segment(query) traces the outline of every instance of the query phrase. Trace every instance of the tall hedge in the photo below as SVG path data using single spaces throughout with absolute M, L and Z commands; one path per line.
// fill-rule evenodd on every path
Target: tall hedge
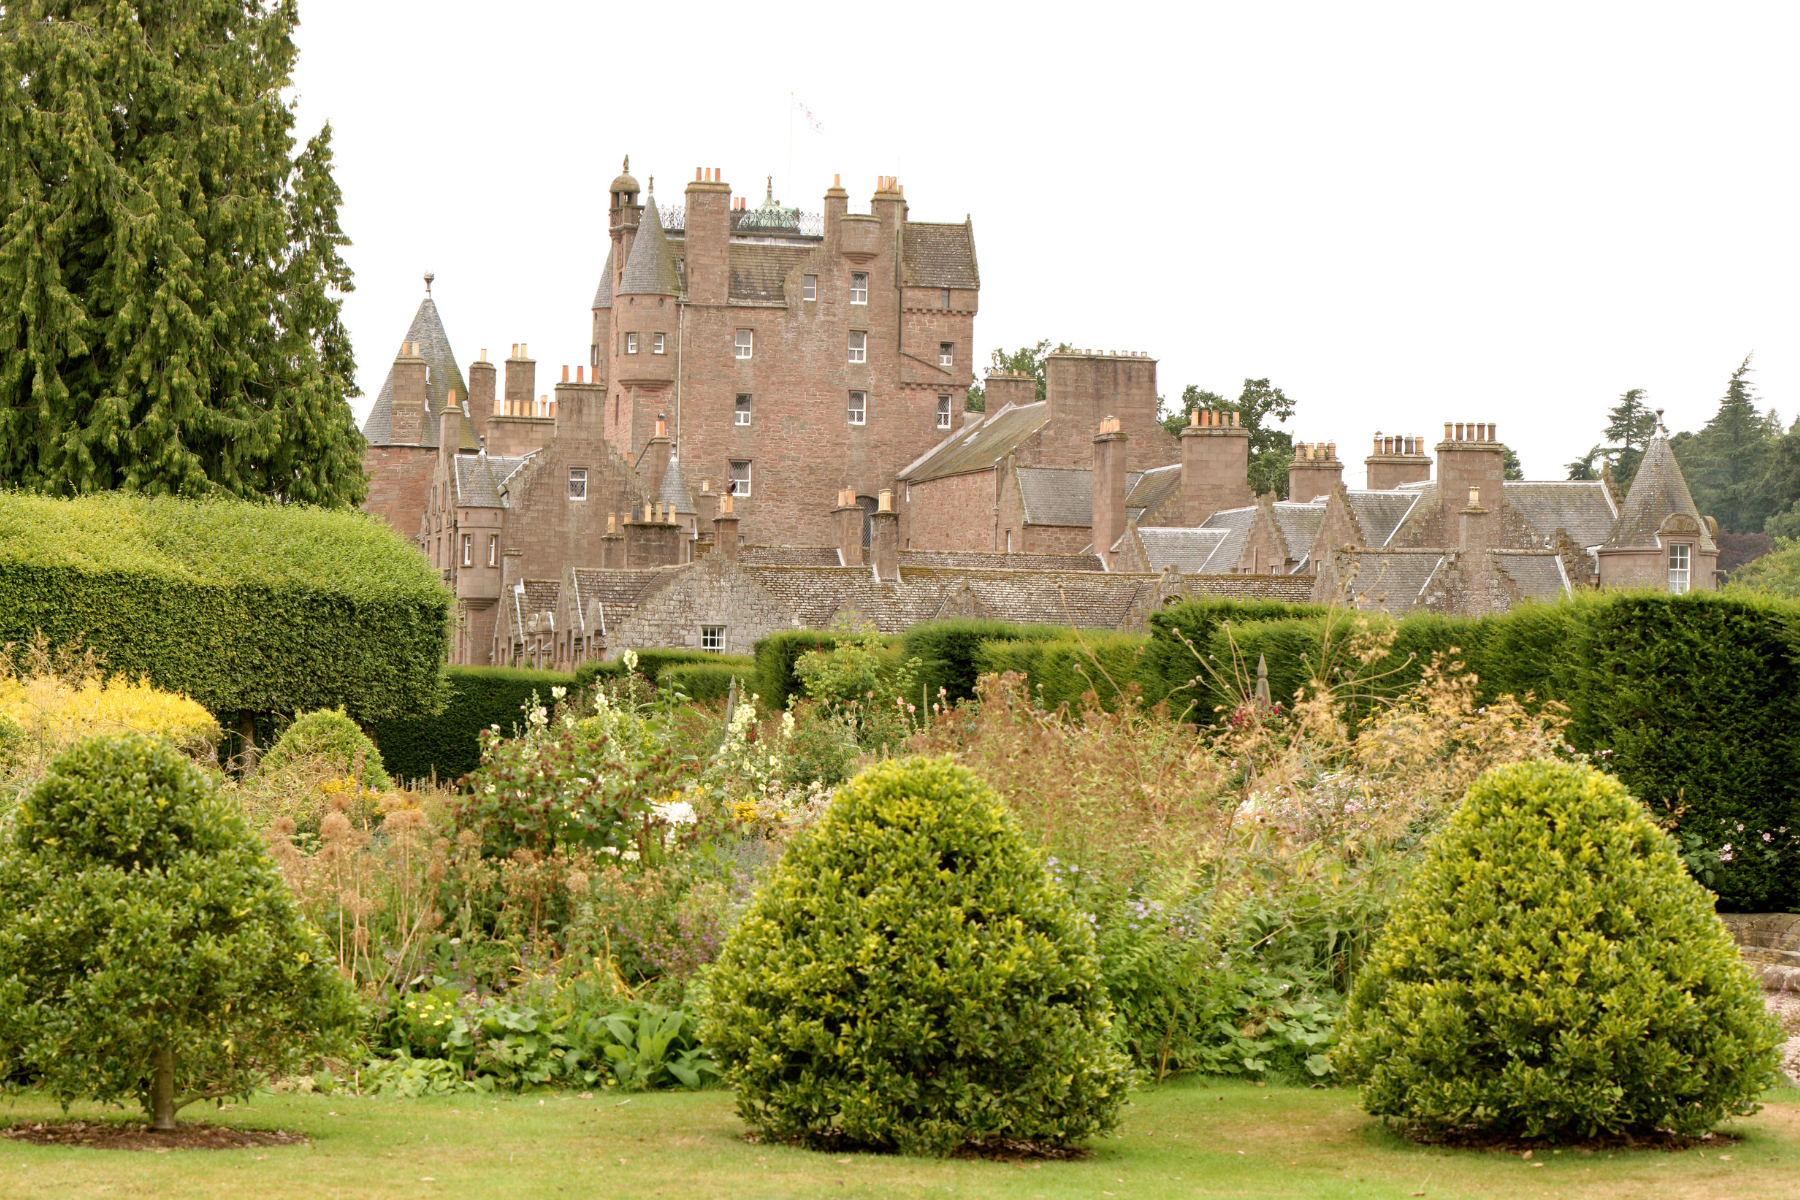
M 1304 619 L 1324 615 L 1328 610 L 1321 606 L 1293 604 L 1279 601 L 1249 601 L 1211 597 L 1190 599 L 1173 604 L 1149 616 L 1150 642 L 1141 659 L 1140 670 L 1149 691 L 1148 681 L 1155 678 L 1157 695 L 1168 698 L 1172 709 L 1178 712 L 1192 704 L 1197 717 L 1208 719 L 1214 705 L 1220 702 L 1211 689 L 1210 677 L 1183 639 L 1203 654 L 1208 653 L 1213 637 L 1226 620 L 1238 625 L 1250 622 Z
M 442 665 L 447 653 L 451 596 L 421 555 L 378 519 L 360 512 L 287 505 L 106 493 L 68 499 L 0 491 L 0 643 L 29 644 L 40 630 L 55 647 L 80 642 L 104 655 L 108 670 L 184 694 L 217 713 L 284 712 L 339 707 L 363 722 L 433 709 L 441 701 Z
M 733 679 L 738 682 L 741 693 L 747 696 L 756 686 L 752 660 L 740 659 L 732 661 L 681 664 L 668 667 L 659 676 L 659 687 L 675 690 L 695 701 L 706 702 L 727 699 Z
M 684 666 L 729 664 L 737 668 L 741 678 L 748 680 L 754 669 L 751 659 L 740 656 L 728 656 L 713 652 L 670 648 L 636 649 L 637 672 L 655 686 L 662 687 L 663 672 Z M 605 661 L 588 661 L 577 667 L 574 674 L 576 686 L 586 688 L 601 678 L 620 679 L 628 673 L 621 658 Z
M 904 657 L 919 659 L 919 684 L 934 703 L 941 688 L 950 703 L 972 699 L 978 675 L 989 669 L 977 665 L 977 650 L 989 643 L 1017 641 L 1043 642 L 1071 638 L 1073 631 L 1065 627 L 1050 625 L 1020 625 L 997 621 L 964 618 L 926 623 L 913 627 L 904 636 Z
M 833 633 L 813 630 L 793 630 L 769 634 L 754 644 L 754 659 L 756 666 L 756 691 L 765 705 L 777 710 L 784 709 L 790 696 L 802 696 L 804 689 L 794 670 L 794 664 L 802 654 L 818 649 L 830 650 L 836 647 L 837 638 Z
M 1150 705 L 1161 699 L 1160 676 L 1143 677 L 1139 666 L 1149 640 L 1142 635 L 1087 630 L 1080 638 L 989 640 L 977 645 L 972 665 L 979 674 L 1015 671 L 1025 675 L 1031 695 L 1049 709 L 1065 702 L 1076 708 L 1085 693 L 1092 691 L 1103 706 L 1111 709 L 1135 682 L 1140 685 L 1142 699 Z
M 494 725 L 509 736 L 524 719 L 523 709 L 534 692 L 545 705 L 550 705 L 552 687 L 576 688 L 575 676 L 558 672 L 508 668 L 451 666 L 447 669 L 448 697 L 442 713 L 385 720 L 374 724 L 369 731 L 391 775 L 408 780 L 435 777 L 441 781 L 455 780 L 479 765 L 479 731 Z

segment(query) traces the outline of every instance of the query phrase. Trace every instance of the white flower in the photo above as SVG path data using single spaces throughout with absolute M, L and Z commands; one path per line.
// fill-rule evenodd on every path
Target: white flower
M 639 861 L 639 852 L 635 849 L 627 849 L 619 853 L 622 861 L 633 862 Z
M 554 701 L 559 701 L 565 698 L 567 694 L 567 688 L 562 686 L 553 686 L 551 689 L 551 695 Z
M 656 803 L 651 806 L 656 819 L 671 826 L 688 825 L 697 823 L 697 815 L 690 802 L 682 800 L 663 803 Z
M 625 666 L 628 672 L 636 672 L 638 664 L 638 657 L 634 650 L 627 649 L 620 658 Z
M 782 712 L 781 733 L 784 738 L 792 737 L 795 729 L 795 721 L 792 710 Z

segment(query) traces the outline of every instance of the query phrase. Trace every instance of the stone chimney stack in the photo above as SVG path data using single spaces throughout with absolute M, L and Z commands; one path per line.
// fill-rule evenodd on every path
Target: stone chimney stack
M 1329 495 L 1341 482 L 1343 467 L 1335 452 L 1335 443 L 1296 443 L 1294 457 L 1288 468 L 1288 500 L 1299 502 L 1309 502 Z
M 990 415 L 998 412 L 1008 405 L 1021 406 L 1037 403 L 1037 381 L 1035 376 L 1005 373 L 990 373 L 984 378 L 985 412 Z
M 424 444 L 427 397 L 426 376 L 427 366 L 415 342 L 403 342 L 391 369 L 393 379 L 390 441 L 399 444 Z
M 506 361 L 504 404 L 505 415 L 523 417 L 536 416 L 533 400 L 535 393 L 535 361 L 529 358 L 527 344 L 514 344 L 512 354 Z
M 1185 522 L 1189 526 L 1199 526 L 1214 512 L 1248 506 L 1253 500 L 1247 480 L 1249 431 L 1239 426 L 1237 412 L 1196 408 L 1190 415 L 1190 424 L 1181 431 L 1181 482 Z
M 1425 451 L 1424 439 L 1418 436 L 1406 435 L 1385 436 L 1378 431 L 1373 438 L 1373 453 L 1364 461 L 1367 469 L 1366 487 L 1371 490 L 1390 490 L 1403 484 L 1428 482 L 1431 475 L 1431 461 Z
M 865 548 L 863 542 L 865 518 L 862 509 L 856 502 L 853 488 L 844 488 L 838 493 L 837 504 L 831 513 L 836 545 L 843 566 L 863 566 L 865 561 Z
M 1476 493 L 1485 498 L 1485 505 L 1471 502 L 1470 508 L 1498 511 L 1504 506 L 1504 445 L 1498 441 L 1495 426 L 1491 424 L 1445 422 L 1445 439 L 1436 448 L 1438 458 L 1437 479 L 1444 520 L 1459 509 L 1461 500 Z M 1443 530 L 1444 544 L 1448 544 L 1453 531 L 1447 525 Z
M 1124 532 L 1126 521 L 1126 473 L 1127 435 L 1121 431 L 1119 419 L 1109 414 L 1099 422 L 1098 434 L 1093 438 L 1092 501 L 1092 548 L 1107 570 L 1115 570 L 1117 557 L 1113 548 Z
M 719 496 L 716 515 L 713 521 L 715 532 L 715 550 L 728 561 L 735 562 L 738 557 L 738 517 L 734 514 L 733 495 L 726 493 Z
M 489 422 L 496 411 L 496 367 L 487 360 L 487 350 L 483 348 L 477 362 L 470 364 L 468 375 L 469 389 L 469 417 L 473 431 L 478 439 L 487 435 Z
M 685 230 L 686 280 L 689 300 L 693 303 L 724 305 L 727 299 L 729 270 L 727 261 L 731 223 L 731 187 L 723 182 L 721 168 L 697 168 L 694 182 L 687 185 L 685 195 Z
M 439 453 L 447 472 L 455 472 L 454 459 L 459 451 L 461 439 L 461 424 L 463 415 L 454 389 L 448 389 L 446 395 L 445 405 L 438 417 L 440 439 Z M 454 490 L 454 479 L 452 474 L 451 485 Z
M 898 556 L 899 550 L 898 513 L 893 509 L 893 492 L 884 489 L 879 494 L 878 509 L 871 517 L 870 557 L 877 579 L 886 582 L 898 582 Z
M 1491 546 L 1491 513 L 1481 505 L 1482 492 L 1480 488 L 1471 487 L 1468 492 L 1466 506 L 1459 511 L 1458 550 L 1459 556 L 1480 558 Z
M 838 230 L 839 220 L 847 213 L 848 193 L 841 185 L 839 175 L 834 175 L 833 184 L 825 193 L 823 198 L 824 242 L 826 247 L 835 248 L 835 236 Z
M 671 459 L 673 446 L 668 434 L 666 413 L 657 413 L 654 436 L 648 441 L 639 457 L 637 467 L 652 495 L 659 493 Z

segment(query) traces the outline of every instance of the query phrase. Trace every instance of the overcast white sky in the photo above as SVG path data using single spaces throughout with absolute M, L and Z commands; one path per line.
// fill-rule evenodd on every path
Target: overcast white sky
M 672 204 L 702 164 L 759 202 L 770 173 L 779 199 L 814 212 L 836 172 L 864 212 L 877 175 L 898 174 L 917 220 L 974 220 L 983 287 L 975 334 L 980 353 L 1051 337 L 1083 348 L 1144 350 L 1159 359 L 1159 390 L 1174 399 L 1188 382 L 1233 395 L 1245 376 L 1269 376 L 1300 405 L 1289 427 L 1301 440 L 1337 440 L 1355 484 L 1373 431 L 1438 435 L 1444 420 L 1495 421 L 1532 478 L 1563 478 L 1563 465 L 1598 441 L 1605 411 L 1627 387 L 1645 387 L 1673 430 L 1703 425 L 1737 362 L 1753 350 L 1761 399 L 1791 422 L 1800 403 L 1800 223 L 1797 219 L 1800 4 L 803 4 L 385 3 L 301 0 L 299 115 L 303 134 L 331 121 L 357 290 L 346 303 L 366 412 L 434 269 L 436 298 L 460 360 L 528 342 L 545 391 L 564 363 L 586 363 L 591 301 L 606 250 L 605 187 L 629 152 L 634 174 Z M 822 135 L 795 121 L 789 174 L 789 91 L 823 121 Z

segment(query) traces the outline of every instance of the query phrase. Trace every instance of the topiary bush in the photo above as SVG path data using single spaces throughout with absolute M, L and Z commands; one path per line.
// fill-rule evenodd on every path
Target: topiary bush
M 1068 1144 L 1115 1127 L 1129 1081 L 1129 1065 L 1114 1045 L 1092 930 L 999 797 L 972 773 L 943 758 L 882 761 L 846 783 L 819 824 L 791 845 L 733 933 L 707 978 L 701 1035 L 735 1087 L 739 1114 L 765 1137 L 943 1154 L 969 1142 L 1011 1138 L 1046 1145 Z
M 295 1071 L 309 1056 L 336 1051 L 354 1019 L 353 1001 L 319 932 L 304 922 L 276 866 L 207 773 L 166 743 L 136 733 L 87 738 L 59 756 L 15 812 L 0 849 L 0 1078 L 33 1078 L 59 1099 L 140 1100 L 156 1128 L 173 1128 L 176 1109 L 195 1100 L 244 1094 L 277 1073 Z
M 1707 893 L 1685 871 L 1672 842 L 1617 779 L 1585 765 L 1540 761 L 1493 769 L 1481 777 L 1427 852 L 1353 988 L 1335 1065 L 1361 1087 L 1366 1110 L 1427 1135 L 1464 1134 L 1578 1138 L 1667 1130 L 1698 1135 L 1727 1117 L 1756 1111 L 1756 1096 L 1775 1080 L 1779 1033 Z
M 360 780 L 367 787 L 383 791 L 392 788 L 392 782 L 378 748 L 354 721 L 340 708 L 302 713 L 289 725 L 262 759 L 264 769 L 276 770 L 302 759 L 315 759 L 327 762 L 346 777 L 356 774 L 360 757 Z

